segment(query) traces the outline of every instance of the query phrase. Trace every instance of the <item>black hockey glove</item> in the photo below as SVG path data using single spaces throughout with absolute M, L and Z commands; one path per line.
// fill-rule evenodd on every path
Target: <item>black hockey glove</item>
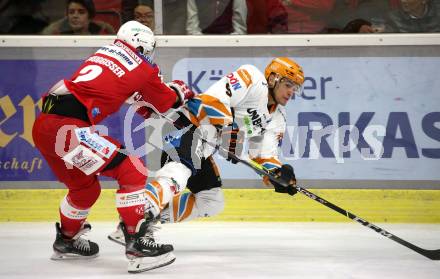
M 229 161 L 234 164 L 237 164 L 238 162 L 230 153 L 232 153 L 238 156 L 241 154 L 243 147 L 241 139 L 241 135 L 239 135 L 240 131 L 237 127 L 233 125 L 229 125 L 229 126 L 222 130 L 222 147 L 229 151 L 229 153 L 225 154 L 224 153 L 224 157 L 226 157 L 227 161 Z
M 270 182 L 274 186 L 275 192 L 282 193 L 286 193 L 292 196 L 296 194 L 297 192 L 296 188 L 295 187 L 296 183 L 296 179 L 293 168 L 291 165 L 285 164 L 279 168 L 272 172 L 277 178 L 285 182 L 289 186 L 285 186 L 277 182 L 269 177 Z

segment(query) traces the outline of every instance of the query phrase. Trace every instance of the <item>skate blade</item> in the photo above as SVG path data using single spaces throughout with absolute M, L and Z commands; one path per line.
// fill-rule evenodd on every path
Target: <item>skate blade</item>
M 111 234 L 107 236 L 109 240 L 114 242 L 125 247 L 126 243 L 125 245 L 125 239 L 126 238 L 122 237 L 115 236 Z
M 171 252 L 155 257 L 144 257 L 129 259 L 128 268 L 128 272 L 131 273 L 138 273 L 158 268 L 168 265 L 174 262 L 176 258 L 174 254 Z
M 70 253 L 62 253 L 55 251 L 54 252 L 50 259 L 53 260 L 77 260 L 90 259 L 95 258 L 99 256 L 99 253 L 90 256 L 86 256 Z

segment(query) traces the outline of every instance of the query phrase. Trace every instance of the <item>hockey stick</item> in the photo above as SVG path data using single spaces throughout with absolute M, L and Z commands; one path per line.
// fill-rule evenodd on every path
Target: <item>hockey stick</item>
M 424 249 L 404 240 L 389 232 L 367 221 L 344 209 L 326 200 L 298 185 L 294 185 L 297 191 L 327 207 L 359 223 L 364 226 L 369 228 L 382 235 L 424 256 L 432 260 L 440 260 L 440 249 L 434 250 L 430 250 Z M 285 181 L 280 179 L 261 165 L 251 160 L 250 161 L 242 159 L 235 154 L 224 148 L 208 141 L 201 137 L 200 139 L 205 143 L 217 149 L 220 149 L 238 162 L 247 166 L 254 170 L 258 175 L 267 176 L 272 180 L 287 187 L 288 185 Z M 174 124 L 173 120 L 167 116 L 160 113 L 153 107 L 149 105 L 150 108 L 154 110 L 156 114 Z M 182 126 L 177 128 L 183 128 Z
M 375 225 L 336 205 L 324 199 L 302 187 L 298 185 L 295 185 L 296 190 L 301 193 L 310 198 L 335 211 L 359 223 L 364 226 L 369 228 L 382 235 L 424 256 L 432 260 L 440 260 L 440 249 L 434 250 L 430 250 L 424 249 L 404 240 L 393 234 Z M 240 158 L 232 153 L 228 152 L 229 155 L 239 162 L 250 167 L 257 173 L 264 176 L 265 175 L 269 177 L 282 185 L 287 186 L 286 182 L 281 180 L 276 177 L 269 171 L 259 164 L 253 161 L 247 161 Z
M 393 234 L 375 225 L 336 205 L 328 201 L 298 185 L 294 185 L 297 191 L 329 208 L 359 223 L 364 226 L 369 228 L 382 235 L 422 255 L 432 260 L 440 260 L 440 249 L 434 250 L 430 250 L 424 249 L 404 240 Z M 256 163 L 248 164 L 246 161 L 245 164 L 252 167 L 256 172 L 260 174 L 267 175 L 272 178 L 272 174 L 266 170 L 260 165 Z

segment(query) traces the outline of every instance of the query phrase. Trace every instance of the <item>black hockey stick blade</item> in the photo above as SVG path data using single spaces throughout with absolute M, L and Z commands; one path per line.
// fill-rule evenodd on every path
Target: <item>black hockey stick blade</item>
M 299 186 L 296 184 L 297 191 L 316 201 L 333 210 L 357 222 L 362 225 L 371 229 L 383 236 L 388 238 L 416 252 L 432 260 L 440 260 L 440 249 L 436 250 L 429 250 L 421 248 L 409 242 L 404 240 L 389 232 L 361 218 L 322 198 Z
M 432 260 L 440 260 L 440 249 L 436 250 L 427 250 L 421 249 L 423 250 L 423 254 L 422 252 L 421 254 L 431 259 Z
M 390 238 L 403 245 L 424 256 L 432 260 L 440 260 L 440 249 L 434 250 L 429 250 L 421 248 L 410 243 L 397 237 L 397 236 L 392 235 Z

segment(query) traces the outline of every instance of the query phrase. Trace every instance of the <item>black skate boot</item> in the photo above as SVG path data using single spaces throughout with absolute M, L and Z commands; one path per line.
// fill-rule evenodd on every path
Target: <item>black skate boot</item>
M 54 253 L 51 258 L 53 260 L 83 259 L 88 259 L 97 257 L 99 252 L 99 248 L 97 244 L 80 237 L 85 233 L 91 230 L 91 225 L 87 223 L 84 223 L 81 229 L 74 237 L 70 238 L 66 238 L 62 233 L 59 223 L 57 221 L 56 226 L 56 239 L 53 245 Z
M 153 222 L 151 222 L 150 230 L 146 231 L 149 237 L 154 238 L 154 232 L 158 231 L 162 228 L 156 224 L 159 223 L 169 223 L 169 211 L 166 217 L 164 218 L 168 218 L 168 219 L 164 219 L 163 215 L 164 211 L 163 210 L 159 216 L 155 218 Z M 123 246 L 127 245 L 126 244 L 125 241 L 125 237 L 123 232 L 121 228 L 121 224 L 119 222 L 115 230 L 107 236 L 108 239 L 114 242 Z
M 172 245 L 166 244 L 157 244 L 153 236 L 153 231 L 152 227 L 155 222 L 150 216 L 149 218 L 140 220 L 136 228 L 136 233 L 131 235 L 127 232 L 124 222 L 120 222 L 120 226 L 125 236 L 126 250 L 126 256 L 129 260 L 128 269 L 128 273 L 137 273 L 165 266 L 170 264 L 175 261 L 175 257 L 172 251 L 174 250 Z

